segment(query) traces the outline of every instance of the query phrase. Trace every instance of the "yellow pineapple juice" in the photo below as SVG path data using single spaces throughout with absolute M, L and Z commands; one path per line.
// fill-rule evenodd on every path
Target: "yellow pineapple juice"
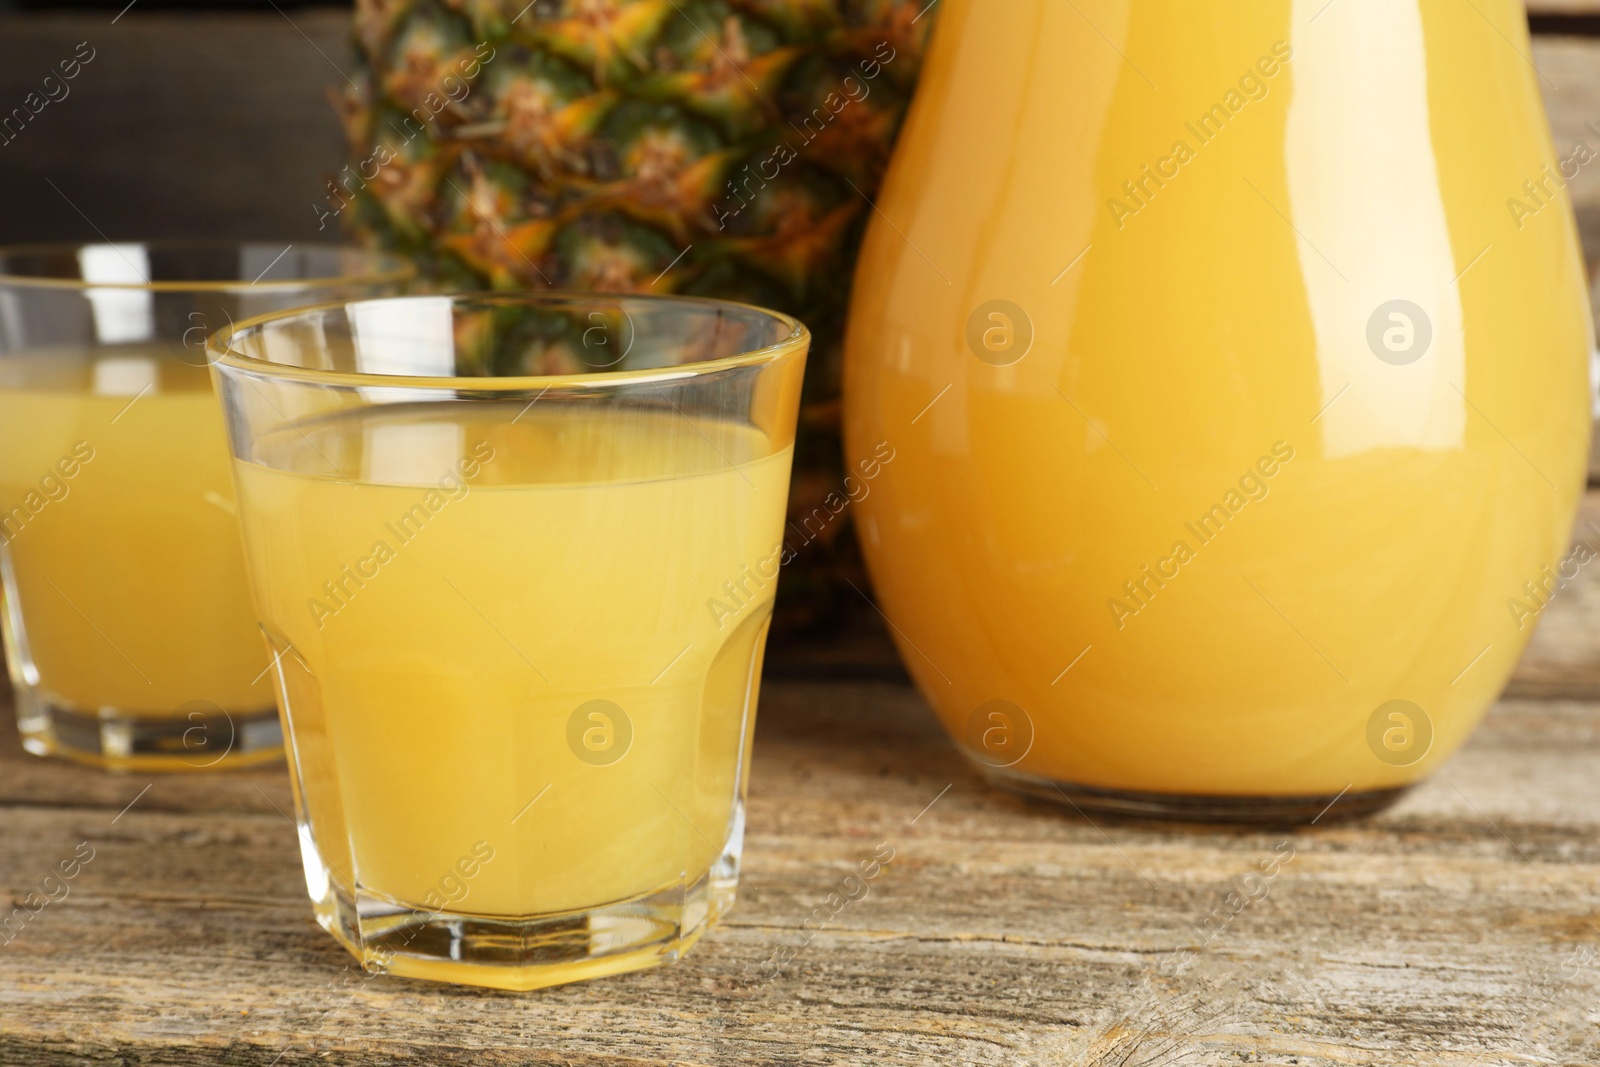
M 973 711 L 991 699 L 1011 701 L 1031 719 L 1034 737 L 1008 773 L 1093 787 L 1161 793 L 1309 796 L 1401 786 L 1432 770 L 1463 740 L 1504 684 L 1549 595 L 1544 573 L 1565 555 L 1589 436 L 1588 322 L 1580 257 L 1528 60 L 1521 5 L 1381 2 L 1159 3 L 947 0 L 880 207 L 899 227 L 875 226 L 859 263 L 847 360 L 848 456 L 888 440 L 897 455 L 859 511 L 863 547 L 909 668 L 953 735 L 970 739 Z M 1390 700 L 1414 703 L 1431 723 L 1432 740 L 1403 755 L 1374 747 L 1369 718 Z
M 586 909 L 691 882 L 708 870 L 734 829 L 775 576 L 791 449 L 772 450 L 754 429 L 666 412 L 586 413 L 557 405 L 483 401 L 384 405 L 330 416 L 259 440 L 250 459 L 235 461 L 251 575 L 262 621 L 281 657 L 282 697 L 301 797 L 327 878 L 345 895 L 438 911 L 510 918 Z M 394 970 L 436 976 L 430 964 L 400 959 Z
M 220 412 L 205 369 L 187 364 L 159 345 L 45 351 L 0 359 L 0 553 L 8 577 L 7 649 L 12 671 L 37 687 L 46 701 L 91 715 L 103 707 L 143 717 L 185 717 L 191 705 L 214 705 L 224 711 L 256 711 L 272 705 L 271 679 L 262 673 L 268 661 L 249 601 Z

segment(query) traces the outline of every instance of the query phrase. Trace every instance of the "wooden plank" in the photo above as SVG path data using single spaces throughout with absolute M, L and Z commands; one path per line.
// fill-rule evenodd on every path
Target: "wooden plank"
M 1526 7 L 1531 16 L 1600 16 L 1600 0 L 1528 0 Z
M 282 772 L 159 779 L 131 810 L 117 814 L 149 779 L 114 779 L 21 756 L 8 740 L 0 753 L 6 833 L 0 837 L 0 880 L 15 898 L 34 888 L 47 867 L 86 839 L 98 850 L 63 903 L 49 907 L 0 952 L 0 1062 L 240 1063 L 657 1064 L 872 1062 L 876 1064 L 1369 1063 L 1453 1063 L 1598 1062 L 1600 1033 L 1584 1016 L 1600 994 L 1600 917 L 1600 709 L 1591 704 L 1507 701 L 1439 776 L 1374 821 L 1289 833 L 1093 823 L 1053 807 L 991 791 L 962 764 L 911 690 L 894 685 L 780 683 L 767 686 L 752 783 L 745 884 L 732 917 L 677 966 L 523 996 L 353 975 L 342 952 L 310 921 L 292 829 L 274 808 L 287 802 Z M 747 980 L 778 947 L 801 944 L 797 926 L 851 865 L 888 841 L 897 855 L 866 898 L 845 908 L 773 981 Z M 1208 936 L 1199 930 L 1246 871 L 1293 848 L 1264 895 Z M 1161 963 L 1183 948 L 1196 952 L 1191 965 L 1166 975 Z

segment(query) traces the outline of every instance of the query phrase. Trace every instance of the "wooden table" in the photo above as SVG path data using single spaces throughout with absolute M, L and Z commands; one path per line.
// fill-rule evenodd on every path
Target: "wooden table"
M 746 873 L 737 909 L 679 965 L 521 996 L 380 977 L 366 981 L 310 918 L 282 768 L 228 776 L 112 777 L 21 754 L 8 721 L 0 731 L 0 897 L 22 898 L 84 841 L 95 851 L 62 902 L 45 907 L 0 953 L 0 1064 L 732 1064 L 736 1063 L 1041 1064 L 1147 1067 L 1168 1064 L 1598 1064 L 1600 1052 L 1600 567 L 1591 567 L 1551 605 L 1508 698 L 1436 777 L 1373 820 L 1281 832 L 1095 821 L 987 788 L 959 758 L 919 700 L 876 655 L 834 657 L 828 672 L 859 680 L 795 681 L 806 669 L 793 661 L 764 689 L 750 794 Z M 798 927 L 855 864 L 888 843 L 895 857 L 863 897 L 807 942 Z M 1282 861 L 1262 895 L 1233 914 L 1226 899 L 1243 875 L 1274 855 Z M 743 978 L 786 945 L 794 959 L 769 981 Z M 1600 494 L 1591 494 L 1578 528 L 1599 546 Z

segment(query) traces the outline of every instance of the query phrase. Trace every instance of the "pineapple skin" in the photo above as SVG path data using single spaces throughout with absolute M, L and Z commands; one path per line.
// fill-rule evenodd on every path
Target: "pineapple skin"
M 351 163 L 329 182 L 328 210 L 359 236 L 414 257 L 443 288 L 548 288 L 688 294 L 742 301 L 788 312 L 813 330 L 790 503 L 790 529 L 811 532 L 820 512 L 830 518 L 818 536 L 795 536 L 775 625 L 793 633 L 834 623 L 866 581 L 846 512 L 833 514 L 844 474 L 839 429 L 842 333 L 857 249 L 918 74 L 935 0 L 356 0 L 354 84 L 332 95 L 349 141 Z M 529 373 L 528 367 L 485 367 L 484 373 Z

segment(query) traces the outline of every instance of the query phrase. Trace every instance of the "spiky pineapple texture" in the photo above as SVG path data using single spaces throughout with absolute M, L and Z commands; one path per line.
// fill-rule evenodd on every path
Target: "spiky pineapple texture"
M 839 486 L 838 399 L 842 326 L 856 250 L 912 89 L 932 16 L 929 0 L 370 0 L 356 0 L 356 43 L 364 76 L 338 100 L 354 156 L 338 183 L 357 203 L 356 227 L 424 261 L 447 285 L 683 293 L 740 300 L 796 314 L 814 333 L 792 507 L 805 512 Z

